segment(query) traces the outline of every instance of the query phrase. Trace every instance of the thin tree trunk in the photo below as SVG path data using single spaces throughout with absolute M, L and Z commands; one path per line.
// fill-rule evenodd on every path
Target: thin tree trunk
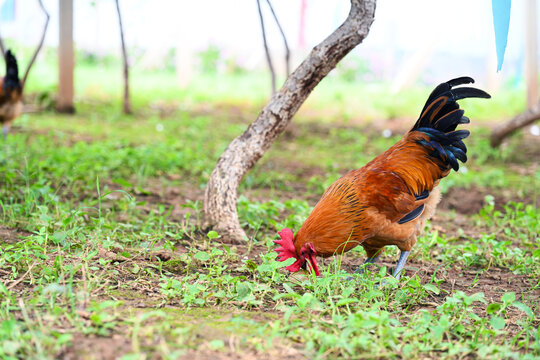
M 50 18 L 50 16 L 43 3 L 42 0 L 38 0 L 38 2 L 42 10 L 46 17 L 46 20 L 44 24 L 40 41 L 31 59 L 22 79 L 21 84 L 22 82 L 22 87 L 24 88 L 27 78 L 32 67 L 43 45 L 47 30 Z
M 292 118 L 314 88 L 337 64 L 344 57 L 366 37 L 374 18 L 376 0 L 351 0 L 351 10 L 345 22 L 321 43 L 312 50 L 310 54 L 288 78 L 282 88 L 272 96 L 271 100 L 263 109 L 256 120 L 251 124 L 243 134 L 232 141 L 219 159 L 210 177 L 205 193 L 204 205 L 205 219 L 205 226 L 213 228 L 232 242 L 238 242 L 247 237 L 240 225 L 236 208 L 239 183 L 247 171 L 251 169 L 290 122 Z
M 123 62 L 124 91 L 123 110 L 125 114 L 131 114 L 131 109 L 129 93 L 129 66 L 126 48 L 125 44 L 123 27 L 120 8 L 119 4 L 119 0 L 115 0 L 117 9 L 120 32 L 122 50 Z
M 505 138 L 517 130 L 526 126 L 540 119 L 540 101 L 537 104 L 523 113 L 519 114 L 509 121 L 500 125 L 494 129 L 490 138 L 491 146 L 496 147 L 500 145 Z
M 537 11 L 536 0 L 526 0 L 525 29 L 525 47 L 524 76 L 526 81 L 527 93 L 527 105 L 529 108 L 535 106 L 538 99 L 538 38 L 537 15 Z
M 289 48 L 286 36 L 282 27 L 274 10 L 270 0 L 266 0 L 278 28 L 281 34 L 284 43 L 285 51 L 286 76 L 290 75 L 290 48 Z
M 271 74 L 272 93 L 273 95 L 276 91 L 276 77 L 270 53 L 267 42 L 264 20 L 261 7 L 260 0 L 257 0 L 257 4 L 259 16 L 262 32 L 263 43 L 268 66 Z
M 2 37 L 0 35 L 0 50 L 2 54 L 3 60 L 4 58 L 4 62 L 6 62 L 6 52 Z
M 59 0 L 59 34 L 58 57 L 58 96 L 56 106 L 57 111 L 64 113 L 75 113 L 75 108 L 73 103 L 74 93 L 74 53 L 73 30 L 73 0 Z

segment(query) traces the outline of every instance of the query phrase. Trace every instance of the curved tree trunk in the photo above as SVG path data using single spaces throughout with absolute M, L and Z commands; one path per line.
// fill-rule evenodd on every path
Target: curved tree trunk
M 256 120 L 251 124 L 243 134 L 232 141 L 222 155 L 212 173 L 205 191 L 204 207 L 206 227 L 212 227 L 222 235 L 232 242 L 238 242 L 247 237 L 240 225 L 236 209 L 239 183 L 247 171 L 251 169 L 291 121 L 293 116 L 319 82 L 336 66 L 338 62 L 366 37 L 374 18 L 376 0 L 351 0 L 351 9 L 346 21 L 327 38 L 313 49 L 310 54 L 288 78 L 282 88 L 272 96 L 271 100 L 263 109 Z
M 492 147 L 498 147 L 506 137 L 519 129 L 531 124 L 536 121 L 540 119 L 540 100 L 536 105 L 524 112 L 516 116 L 511 120 L 497 126 L 493 131 L 490 138 L 490 142 Z

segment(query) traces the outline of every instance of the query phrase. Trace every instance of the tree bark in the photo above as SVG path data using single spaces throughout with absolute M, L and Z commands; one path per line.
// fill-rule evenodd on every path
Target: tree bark
M 346 21 L 327 38 L 313 49 L 310 54 L 288 78 L 282 88 L 272 96 L 271 100 L 263 109 L 256 120 L 250 125 L 244 133 L 232 141 L 219 159 L 211 175 L 206 188 L 204 202 L 205 222 L 204 226 L 212 227 L 231 242 L 238 242 L 247 237 L 239 222 L 236 208 L 239 184 L 246 172 L 252 168 L 274 141 L 285 129 L 294 115 L 318 83 L 336 66 L 338 62 L 366 37 L 373 22 L 376 0 L 351 0 L 351 9 Z
M 131 107 L 129 93 L 129 66 L 126 48 L 125 44 L 123 27 L 120 8 L 119 4 L 119 0 L 115 0 L 117 10 L 121 41 L 123 62 L 123 71 L 124 85 L 123 108 L 123 112 L 126 114 L 131 114 Z
M 502 142 L 504 138 L 505 138 L 517 130 L 531 124 L 535 121 L 540 119 L 540 100 L 537 104 L 523 113 L 518 115 L 509 121 L 498 126 L 494 129 L 490 138 L 491 146 L 494 147 L 498 147 Z
M 276 91 L 276 77 L 275 72 L 272 61 L 271 56 L 267 42 L 266 36 L 266 32 L 264 22 L 264 20 L 261 7 L 260 0 L 257 0 L 257 4 L 262 33 L 263 43 L 265 51 L 267 62 L 271 76 L 272 93 L 273 95 Z

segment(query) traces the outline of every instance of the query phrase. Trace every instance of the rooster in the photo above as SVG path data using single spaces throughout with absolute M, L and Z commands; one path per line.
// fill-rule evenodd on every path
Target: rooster
M 8 50 L 5 57 L 6 61 L 6 76 L 0 80 L 1 89 L 0 92 L 0 122 L 2 125 L 3 135 L 5 141 L 7 135 L 14 120 L 21 115 L 23 106 L 22 101 L 22 85 L 19 79 L 17 60 L 10 50 Z
M 292 272 L 307 268 L 319 276 L 316 256 L 328 257 L 348 251 L 360 244 L 368 254 L 364 264 L 375 263 L 385 246 L 396 245 L 402 252 L 393 274 L 398 280 L 410 252 L 426 222 L 433 215 L 441 196 L 438 184 L 453 168 L 456 172 L 459 168 L 458 161 L 467 162 L 466 147 L 462 140 L 469 136 L 469 130 L 455 130 L 458 125 L 470 123 L 456 101 L 466 98 L 491 98 L 486 92 L 472 87 L 453 87 L 474 82 L 471 77 L 461 77 L 438 85 L 428 98 L 419 118 L 411 129 L 400 141 L 360 169 L 351 171 L 339 179 L 326 190 L 296 235 L 288 227 L 278 232 L 280 239 L 276 241 L 279 262 L 293 257 L 296 261 L 285 268 Z M 356 272 L 362 272 L 361 265 Z

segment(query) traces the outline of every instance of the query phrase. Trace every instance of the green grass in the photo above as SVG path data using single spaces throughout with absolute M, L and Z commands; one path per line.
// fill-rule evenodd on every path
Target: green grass
M 345 82 L 338 76 L 325 80 L 303 108 L 286 136 L 281 137 L 258 165 L 243 179 L 238 209 L 241 222 L 251 239 L 238 248 L 222 244 L 218 234 L 201 230 L 203 188 L 221 152 L 254 118 L 267 97 L 267 78 L 250 75 L 199 75 L 187 89 L 177 89 L 168 70 L 145 72 L 135 69 L 133 77 L 134 116 L 120 115 L 118 72 L 115 62 L 108 68 L 85 64 L 77 68 L 77 115 L 66 116 L 47 111 L 23 115 L 0 152 L 0 202 L 2 218 L 0 252 L 0 358 L 98 357 L 97 349 L 110 349 L 115 357 L 126 359 L 163 357 L 171 360 L 187 355 L 261 357 L 350 358 L 539 358 L 540 229 L 537 202 L 540 173 L 536 157 L 539 142 L 525 135 L 517 135 L 499 150 L 489 148 L 487 122 L 518 112 L 522 102 L 517 91 L 506 90 L 489 102 L 463 102 L 473 123 L 467 172 L 454 173 L 440 183 L 446 194 L 457 188 L 486 198 L 467 215 L 443 206 L 413 249 L 406 273 L 399 282 L 389 275 L 397 259 L 397 249 L 387 249 L 381 262 L 362 275 L 346 280 L 366 255 L 359 249 L 323 262 L 321 278 L 300 274 L 288 275 L 272 250 L 276 231 L 285 226 L 298 229 L 325 188 L 346 171 L 361 166 L 399 139 L 399 135 L 381 138 L 382 119 L 397 116 L 413 119 L 427 94 L 425 89 L 414 89 L 399 96 L 388 96 L 386 84 L 370 86 Z M 50 93 L 54 88 L 55 74 L 50 59 L 36 67 L 28 91 Z

